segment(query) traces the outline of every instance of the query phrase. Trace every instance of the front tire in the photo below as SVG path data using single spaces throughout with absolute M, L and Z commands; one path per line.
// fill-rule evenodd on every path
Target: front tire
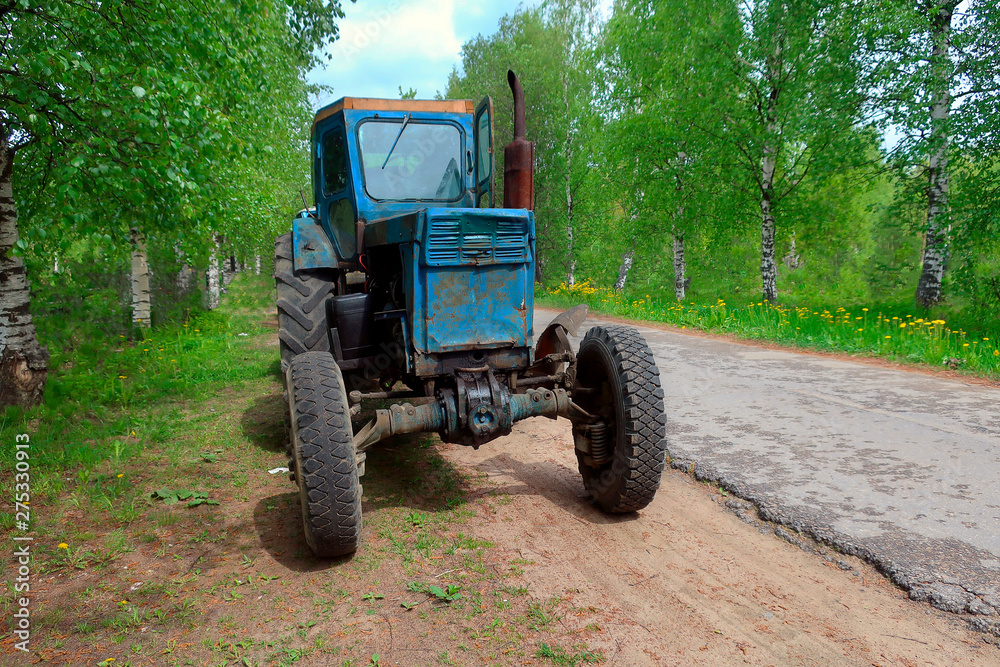
M 329 353 L 308 352 L 292 358 L 286 375 L 291 419 L 291 444 L 296 478 L 298 482 L 306 542 L 318 557 L 335 557 L 353 553 L 359 547 L 361 534 L 362 492 L 346 390 L 340 368 Z
M 325 307 L 325 302 L 336 290 L 336 281 L 329 271 L 317 270 L 295 272 L 293 260 L 292 236 L 290 232 L 278 236 L 275 242 L 275 264 L 276 300 L 282 373 L 286 372 L 291 359 L 297 355 L 313 351 L 328 352 L 330 348 Z
M 609 513 L 624 513 L 640 510 L 651 502 L 659 486 L 666 456 L 664 404 L 659 372 L 652 353 L 642 335 L 635 328 L 618 325 L 592 327 L 582 341 L 577 358 L 577 376 L 572 399 L 590 414 L 599 417 L 596 431 L 601 433 L 603 451 L 596 456 L 587 456 L 577 451 L 580 473 L 594 503 Z M 574 432 L 589 428 L 588 437 L 594 438 L 594 426 L 574 423 Z

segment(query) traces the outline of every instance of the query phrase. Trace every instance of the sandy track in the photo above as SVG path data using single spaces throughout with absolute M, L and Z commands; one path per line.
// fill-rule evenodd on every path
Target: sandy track
M 654 502 L 640 514 L 609 518 L 586 503 L 567 423 L 538 418 L 517 424 L 513 434 L 475 450 L 455 445 L 440 445 L 445 457 L 458 466 L 487 474 L 494 491 L 512 498 L 491 521 L 480 524 L 479 535 L 524 558 L 524 577 L 532 596 L 570 598 L 575 609 L 591 608 L 602 631 L 587 644 L 604 649 L 608 665 L 951 665 L 1000 665 L 1000 650 L 966 627 L 960 618 L 911 601 L 871 568 L 856 559 L 848 559 L 854 570 L 848 571 L 745 523 L 724 507 L 718 491 L 670 469 Z

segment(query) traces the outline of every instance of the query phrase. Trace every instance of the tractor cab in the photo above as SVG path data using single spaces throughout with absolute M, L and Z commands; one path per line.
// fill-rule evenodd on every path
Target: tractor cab
M 363 253 L 365 228 L 370 223 L 429 208 L 492 208 L 493 200 L 492 102 L 488 96 L 477 107 L 472 100 L 389 100 L 345 97 L 317 111 L 311 137 L 314 199 L 317 212 L 314 222 L 333 243 L 317 243 L 313 237 L 320 229 L 308 230 L 309 222 L 298 223 L 303 239 L 309 236 L 312 248 L 297 247 L 297 268 L 358 268 L 359 256 Z

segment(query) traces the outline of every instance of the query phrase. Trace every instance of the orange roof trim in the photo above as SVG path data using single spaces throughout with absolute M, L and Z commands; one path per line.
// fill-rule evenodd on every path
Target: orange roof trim
M 402 100 L 367 98 L 357 98 L 345 97 L 317 112 L 314 124 L 344 109 L 356 109 L 376 111 L 402 111 L 444 113 L 474 113 L 475 103 L 471 100 Z

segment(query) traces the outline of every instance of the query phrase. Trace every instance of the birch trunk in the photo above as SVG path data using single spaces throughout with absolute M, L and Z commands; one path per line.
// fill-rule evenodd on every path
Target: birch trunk
M 219 307 L 221 298 L 220 289 L 219 254 L 219 243 L 218 238 L 213 238 L 213 246 L 209 256 L 209 264 L 207 272 L 207 307 L 210 311 Z
M 237 271 L 236 268 L 236 260 L 234 256 L 230 256 L 223 261 L 222 282 L 223 292 L 233 280 Z
M 773 55 L 768 58 L 768 79 L 770 83 L 770 91 L 766 105 L 766 127 L 767 139 L 763 148 L 763 154 L 760 185 L 761 237 L 761 260 L 762 298 L 771 303 L 777 300 L 775 249 L 775 237 L 776 221 L 773 211 L 774 199 L 774 179 L 779 149 L 777 114 L 777 105 L 781 90 L 778 82 L 780 74 L 780 64 L 783 36 L 779 34 L 775 38 L 775 49 Z
M 635 241 L 633 238 L 633 246 L 623 255 L 619 270 L 618 277 L 613 288 L 617 291 L 622 291 L 624 288 L 628 274 L 633 265 L 635 250 Z
M 796 238 L 794 230 L 791 234 L 789 251 L 783 259 L 783 262 L 789 270 L 797 269 L 802 263 L 801 257 L 796 250 Z
M 138 229 L 134 227 L 130 230 L 131 254 L 131 272 L 130 276 L 131 296 L 132 324 L 139 327 L 149 327 L 151 318 L 150 279 L 150 274 L 148 260 L 144 238 Z
M 254 275 L 261 275 L 261 257 L 259 253 L 254 256 Z
M 568 120 L 570 116 L 570 108 L 568 90 L 568 80 L 564 77 L 563 82 L 567 124 L 565 147 L 566 168 L 565 179 L 565 188 L 567 207 L 567 235 L 569 264 L 567 278 L 567 284 L 572 287 L 575 283 L 575 269 L 576 261 L 574 255 L 573 200 L 571 184 L 572 161 L 573 157 L 572 136 L 572 129 Z
M 18 239 L 17 216 L 12 183 L 14 152 L 9 146 L 5 130 L 0 129 L 0 405 L 13 405 L 32 406 L 41 403 L 48 370 L 49 352 L 40 345 L 30 312 L 30 298 L 29 283 L 22 258 L 10 254 Z
M 946 267 L 950 227 L 949 222 L 948 203 L 949 187 L 948 154 L 949 145 L 948 126 L 951 105 L 949 48 L 952 18 L 957 2 L 953 0 L 940 7 L 936 14 L 930 17 L 932 26 L 931 37 L 933 42 L 931 64 L 934 87 L 931 109 L 931 132 L 928 176 L 929 180 L 925 239 L 922 261 L 922 269 L 916 292 L 916 302 L 919 307 L 929 308 L 941 301 L 942 291 L 941 287 Z
M 185 294 L 189 291 L 191 284 L 192 269 L 187 262 L 184 253 L 179 247 L 175 245 L 175 252 L 181 261 L 181 265 L 175 279 L 175 288 L 178 295 L 181 296 Z
M 680 303 L 685 299 L 687 282 L 686 281 L 686 265 L 684 239 L 683 234 L 675 234 L 673 241 L 673 263 L 675 282 L 675 297 Z
M 192 269 L 185 261 L 180 268 L 177 274 L 175 282 L 176 289 L 179 295 L 185 294 L 190 290 L 191 284 L 191 279 Z

